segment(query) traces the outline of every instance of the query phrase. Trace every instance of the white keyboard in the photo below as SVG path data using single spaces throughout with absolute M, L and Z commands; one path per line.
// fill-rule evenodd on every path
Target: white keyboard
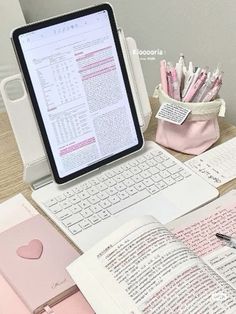
M 161 150 L 153 149 L 118 166 L 114 166 L 111 170 L 108 170 L 69 189 L 56 195 L 44 202 L 44 206 L 49 210 L 55 221 L 60 221 L 69 231 L 72 236 L 77 234 L 85 230 L 136 203 L 186 178 L 192 175 L 179 163 L 178 163 L 167 154 Z

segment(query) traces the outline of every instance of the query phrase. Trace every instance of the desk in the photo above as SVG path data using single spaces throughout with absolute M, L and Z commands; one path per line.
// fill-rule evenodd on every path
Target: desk
M 42 212 L 36 204 L 35 204 L 31 198 L 31 190 L 29 186 L 22 181 L 22 173 L 23 169 L 21 160 L 16 144 L 12 130 L 6 113 L 0 113 L 0 202 L 5 200 L 18 193 L 22 193 L 42 214 Z M 227 140 L 235 136 L 236 136 L 236 127 L 226 122 L 224 119 L 220 118 L 220 122 L 221 136 L 215 145 L 222 143 Z M 151 102 L 153 113 L 150 124 L 148 129 L 145 133 L 145 140 L 155 140 L 156 122 L 155 115 L 157 111 L 158 106 L 156 100 L 153 98 L 151 98 Z M 223 194 L 227 192 L 236 187 L 236 179 L 228 183 L 227 183 L 219 188 L 220 194 Z M 182 162 L 192 157 L 185 154 L 175 152 L 171 150 L 167 150 Z

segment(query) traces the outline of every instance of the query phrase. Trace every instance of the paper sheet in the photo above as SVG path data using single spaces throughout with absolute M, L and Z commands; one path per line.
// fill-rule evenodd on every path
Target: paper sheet
M 19 194 L 15 196 L 4 202 L 0 204 L 0 232 L 2 232 L 12 227 L 17 224 L 26 220 L 38 214 L 38 213 L 34 207 L 26 200 L 22 194 Z
M 185 165 L 192 169 L 196 173 L 207 181 L 213 186 L 218 187 L 222 185 L 227 182 L 231 181 L 232 179 L 236 178 L 236 137 L 224 143 L 213 148 L 208 151 L 185 162 Z
M 207 205 L 166 225 L 169 230 L 170 230 L 192 250 L 199 256 L 216 272 L 236 289 L 236 278 L 235 274 L 236 264 L 236 250 L 227 246 L 225 242 L 218 239 L 215 235 L 217 232 L 229 235 L 236 234 L 236 190 L 233 190 L 222 197 Z

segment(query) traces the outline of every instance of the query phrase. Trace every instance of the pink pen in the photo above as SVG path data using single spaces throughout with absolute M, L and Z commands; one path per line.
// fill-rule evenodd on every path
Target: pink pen
M 180 86 L 177 75 L 176 69 L 172 66 L 171 68 L 170 66 L 171 81 L 172 85 L 173 97 L 175 100 L 180 100 Z
M 193 99 L 195 95 L 204 83 L 207 77 L 207 73 L 206 70 L 202 70 L 202 71 L 194 84 L 189 90 L 185 97 L 184 97 L 183 101 L 188 102 L 189 102 Z
M 167 71 L 167 85 L 168 95 L 172 98 L 174 98 L 174 94 L 173 85 L 172 76 L 170 71 Z
M 165 93 L 168 93 L 167 77 L 166 65 L 166 61 L 165 60 L 161 60 L 160 63 L 160 68 L 161 82 L 162 88 Z
M 222 79 L 219 78 L 217 83 L 214 86 L 207 94 L 204 98 L 203 101 L 203 102 L 207 102 L 213 100 L 217 95 L 222 85 Z

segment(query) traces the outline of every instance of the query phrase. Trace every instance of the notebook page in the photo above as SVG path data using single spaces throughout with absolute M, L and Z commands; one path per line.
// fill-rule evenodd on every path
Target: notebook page
M 215 271 L 236 289 L 236 278 L 235 274 L 236 264 L 236 250 L 226 246 L 225 242 L 218 239 L 215 235 L 217 232 L 229 235 L 236 234 L 236 190 L 233 190 L 222 197 L 207 205 L 197 210 L 166 225 L 170 230 L 192 250 L 197 254 Z
M 83 255 L 67 268 L 75 281 L 87 297 L 97 314 L 108 314 L 112 313 L 127 314 L 184 313 L 182 314 L 206 313 L 209 308 L 212 314 L 223 313 L 232 314 L 232 310 L 236 311 L 236 292 L 202 262 L 196 255 L 192 253 L 180 242 L 162 225 L 150 216 L 146 216 L 141 219 L 134 220 L 120 228 Z M 223 303 L 215 304 L 212 296 L 220 293 L 223 288 L 227 296 Z M 101 310 L 101 304 L 107 304 L 107 308 Z M 113 312 L 112 300 L 115 308 Z
M 236 178 L 236 137 L 232 139 L 211 149 L 208 151 L 185 162 L 185 164 L 200 176 L 210 183 L 212 186 L 218 187 L 222 185 L 227 182 L 231 181 L 232 179 Z

